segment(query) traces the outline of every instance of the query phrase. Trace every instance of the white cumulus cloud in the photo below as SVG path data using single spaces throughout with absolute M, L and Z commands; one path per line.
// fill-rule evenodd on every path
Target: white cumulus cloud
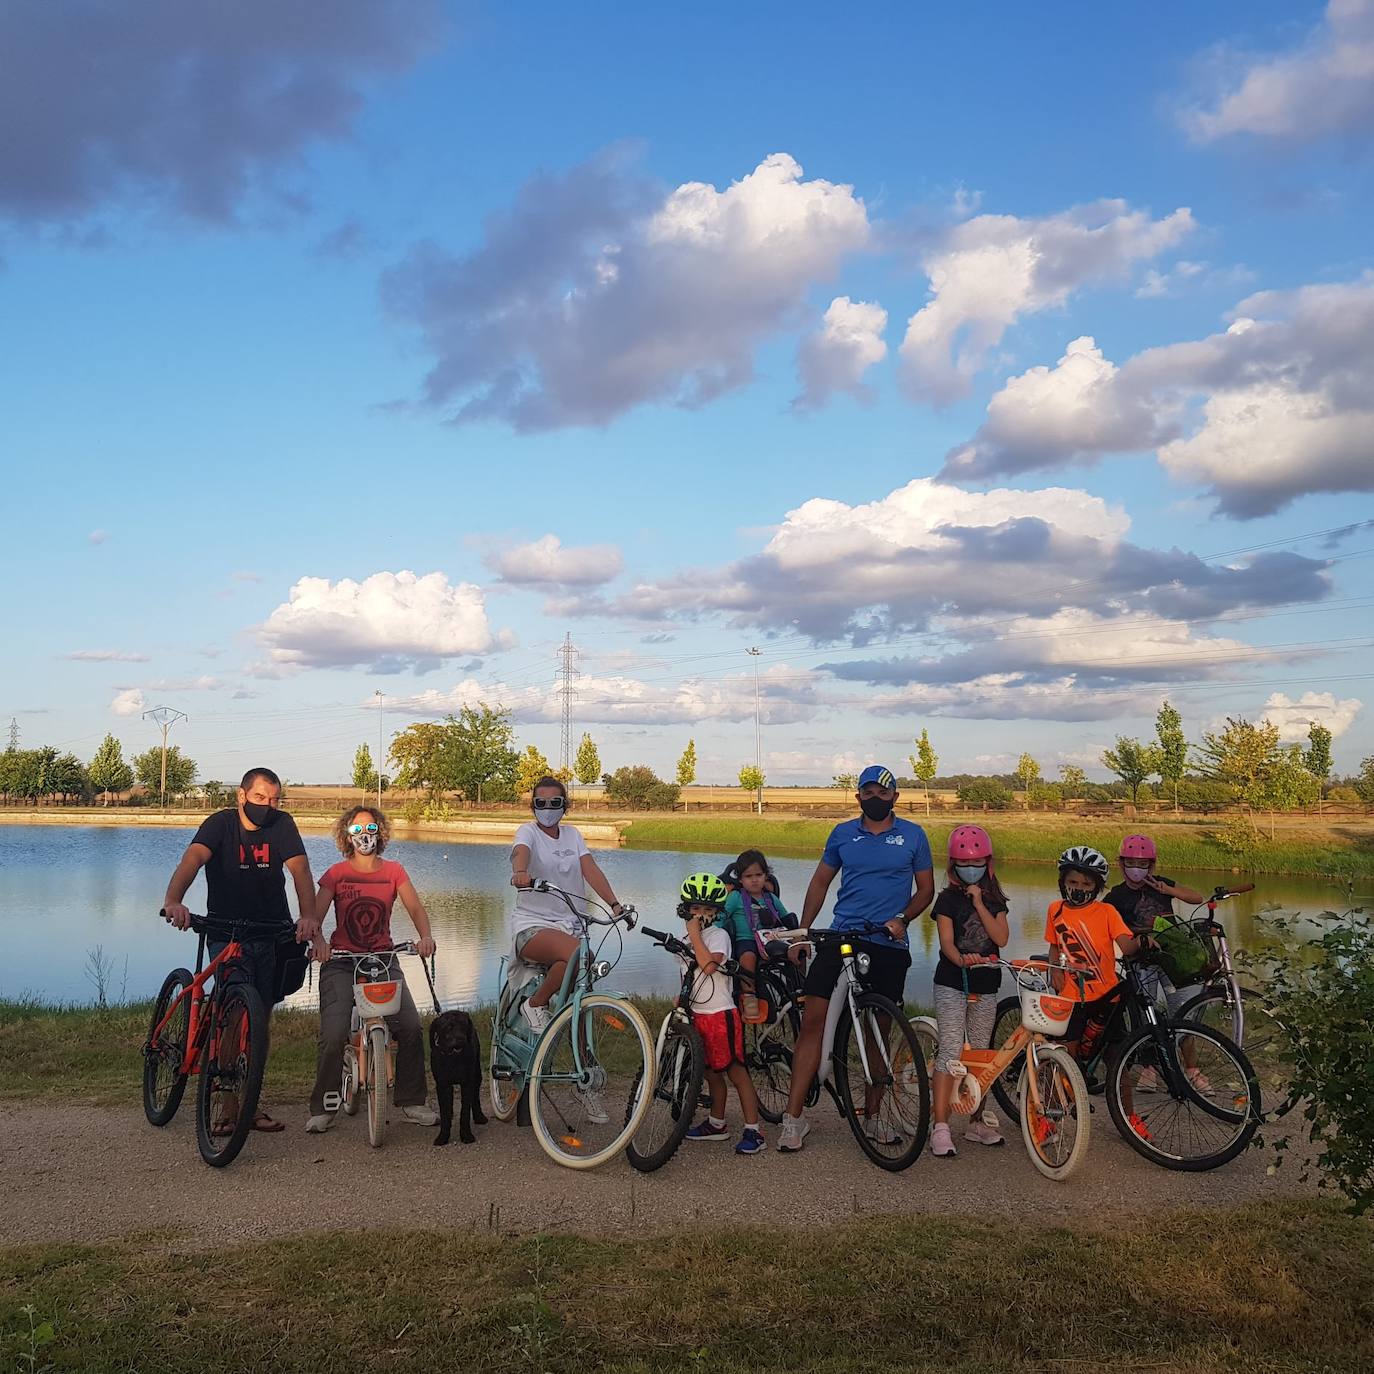
M 915 398 L 944 405 L 968 393 L 974 377 L 1010 326 L 1023 315 L 1062 305 L 1075 291 L 1092 284 L 1123 276 L 1134 263 L 1155 257 L 1178 243 L 1195 228 L 1191 212 L 1184 207 L 1159 220 L 1118 200 L 1106 200 L 1035 220 L 1006 215 L 982 215 L 953 227 L 924 257 L 932 299 L 910 318 L 900 352 L 902 381 Z
M 555 534 L 547 534 L 534 541 L 499 550 L 486 557 L 486 563 L 504 582 L 519 586 L 554 587 L 584 587 L 601 585 L 614 579 L 623 570 L 623 555 L 614 545 L 594 545 L 566 548 Z
M 723 190 L 695 181 L 667 193 L 627 174 L 614 157 L 604 156 L 564 174 L 541 176 L 524 187 L 512 209 L 488 221 L 485 244 L 463 257 L 423 244 L 383 280 L 384 297 L 397 318 L 417 328 L 435 361 L 424 382 L 423 399 L 457 422 L 496 419 L 523 431 L 605 424 L 637 405 L 656 401 L 698 406 L 752 379 L 754 350 L 767 338 L 802 321 L 810 288 L 834 276 L 845 258 L 869 242 L 866 207 L 850 186 L 805 177 L 799 163 L 778 152 Z
M 1362 707 L 1362 700 L 1351 698 L 1338 700 L 1333 693 L 1308 691 L 1295 700 L 1278 691 L 1270 695 L 1261 714 L 1263 718 L 1278 726 L 1282 742 L 1306 741 L 1310 726 L 1314 722 L 1328 728 L 1334 737 L 1338 737 L 1350 728 Z
M 1326 136 L 1363 137 L 1374 129 L 1374 0 L 1330 0 L 1322 23 L 1292 51 L 1244 63 L 1210 108 L 1188 110 L 1183 123 L 1197 142 L 1209 142 L 1240 134 L 1295 144 L 1308 143 Z
M 120 691 L 112 700 L 109 708 L 112 713 L 119 716 L 132 716 L 141 714 L 147 708 L 144 693 L 140 688 L 131 688 Z
M 278 671 L 303 668 L 369 665 L 378 671 L 394 671 L 407 666 L 423 671 L 450 657 L 483 654 L 499 644 L 489 624 L 482 589 L 472 583 L 451 584 L 445 574 L 382 571 L 360 581 L 302 577 L 291 587 L 288 601 L 275 608 L 258 630 L 259 639 L 269 651 L 270 666 Z
M 799 369 L 803 389 L 792 404 L 800 410 L 824 406 L 836 392 L 846 392 L 865 400 L 871 398 L 871 389 L 863 384 L 864 374 L 886 356 L 887 345 L 882 336 L 888 321 L 887 311 L 876 303 L 852 301 L 847 295 L 833 299 L 824 316 L 821 330 L 804 340 L 799 351 Z

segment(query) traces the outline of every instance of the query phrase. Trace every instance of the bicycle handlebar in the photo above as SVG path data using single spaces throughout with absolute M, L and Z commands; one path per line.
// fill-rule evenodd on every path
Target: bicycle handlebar
M 621 904 L 621 915 L 617 916 L 602 905 L 584 894 L 580 895 L 570 893 L 544 880 L 533 881 L 527 890 L 545 894 L 553 894 L 561 898 L 575 916 L 590 923 L 609 926 L 623 920 L 629 930 L 634 930 L 637 913 L 633 905 Z M 592 906 L 606 912 L 607 919 L 596 916 L 591 911 Z M 579 910 L 574 903 L 580 901 L 589 909 Z
M 189 928 L 197 933 L 213 937 L 219 936 L 231 940 L 256 940 L 275 939 L 282 943 L 302 943 L 293 925 L 285 925 L 275 922 L 261 922 L 232 918 L 220 918 L 190 913 Z M 159 914 L 164 920 L 168 920 L 165 909 L 160 909 Z
M 330 960 L 347 958 L 356 959 L 379 957 L 394 954 L 403 954 L 418 955 L 418 948 L 415 942 L 408 941 L 378 950 L 362 952 L 343 950 L 331 950 Z
M 1227 888 L 1218 885 L 1209 901 L 1223 901 L 1230 897 L 1255 890 L 1255 884 L 1250 883 Z
M 690 944 L 668 933 L 655 930 L 644 926 L 642 932 L 662 948 L 688 961 L 695 961 L 696 955 Z M 732 957 L 725 957 L 719 964 L 718 971 L 726 976 L 733 977 L 741 970 L 738 960 Z

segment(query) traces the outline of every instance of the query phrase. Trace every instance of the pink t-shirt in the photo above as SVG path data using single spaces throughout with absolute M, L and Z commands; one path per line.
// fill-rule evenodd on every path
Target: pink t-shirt
M 393 941 L 390 926 L 391 913 L 399 887 L 409 880 L 403 865 L 382 859 L 378 870 L 361 872 L 346 860 L 329 867 L 320 880 L 320 885 L 333 895 L 337 926 L 331 938 L 331 947 L 357 953 L 366 953 L 391 948 Z

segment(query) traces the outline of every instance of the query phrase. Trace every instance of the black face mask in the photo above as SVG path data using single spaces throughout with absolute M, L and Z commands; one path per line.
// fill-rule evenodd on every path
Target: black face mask
M 895 804 L 894 800 L 873 796 L 860 801 L 861 810 L 867 819 L 876 822 L 884 820 L 892 813 Z
M 1095 900 L 1096 893 L 1092 891 L 1084 891 L 1065 888 L 1065 902 L 1072 907 L 1080 907 L 1088 905 Z
M 245 814 L 253 825 L 259 828 L 270 828 L 281 813 L 279 809 L 271 805 L 245 801 L 242 806 Z

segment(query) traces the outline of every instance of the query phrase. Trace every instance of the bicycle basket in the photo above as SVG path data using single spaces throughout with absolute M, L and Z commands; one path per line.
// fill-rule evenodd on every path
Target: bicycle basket
M 1152 935 L 1159 948 L 1153 960 L 1177 989 L 1204 981 L 1215 973 L 1220 966 L 1219 953 L 1212 938 L 1189 923 L 1172 921 L 1165 917 L 1158 917 Z
M 1050 1036 L 1061 1036 L 1066 1034 L 1076 1001 L 1058 994 L 1054 989 L 1045 971 L 1034 967 L 1017 969 L 1017 989 L 1021 1007 L 1021 1024 L 1027 1031 Z
M 357 982 L 354 987 L 355 1005 L 360 1015 L 365 1019 L 393 1015 L 401 1008 L 403 983 L 399 981 Z

